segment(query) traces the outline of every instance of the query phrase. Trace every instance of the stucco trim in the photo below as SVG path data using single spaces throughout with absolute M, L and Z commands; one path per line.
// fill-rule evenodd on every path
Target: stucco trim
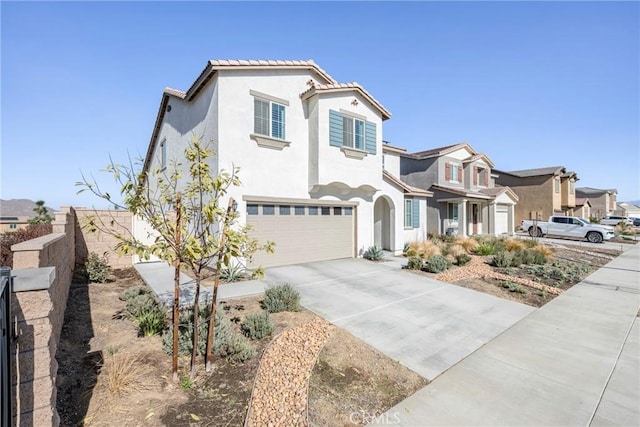
M 257 97 L 263 99 L 264 99 L 275 102 L 283 105 L 288 106 L 291 104 L 287 100 L 280 98 L 251 89 L 250 88 L 249 92 L 251 96 Z
M 357 119 L 366 121 L 368 120 L 366 116 L 355 113 L 341 108 L 339 111 L 343 114 Z
M 285 147 L 289 147 L 291 143 L 290 141 L 276 139 L 274 138 L 268 137 L 264 135 L 255 134 L 251 134 L 250 137 L 252 139 L 256 142 L 259 147 L 273 149 L 282 151 Z
M 347 158 L 359 159 L 360 160 L 364 158 L 368 155 L 367 152 L 349 147 L 343 146 L 342 145 L 341 150 Z

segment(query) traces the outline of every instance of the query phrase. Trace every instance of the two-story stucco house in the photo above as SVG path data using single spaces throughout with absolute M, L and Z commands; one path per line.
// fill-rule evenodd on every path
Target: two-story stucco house
M 389 111 L 359 84 L 338 82 L 312 61 L 277 61 L 211 60 L 186 92 L 167 88 L 164 92 L 144 165 L 145 169 L 164 165 L 172 158 L 179 159 L 192 135 L 198 135 L 205 141 L 212 141 L 216 152 L 211 167 L 214 172 L 240 167 L 241 187 L 232 189 L 230 196 L 237 200 L 241 223 L 253 226 L 253 235 L 262 241 L 275 241 L 275 254 L 261 254 L 255 263 L 268 266 L 359 256 L 370 246 L 377 245 L 398 254 L 406 241 L 423 239 L 426 234 L 426 199 L 432 195 L 429 191 L 411 187 L 382 169 L 383 122 L 391 117 Z
M 509 187 L 519 196 L 519 201 L 516 207 L 516 222 L 526 219 L 534 219 L 545 220 L 552 215 L 574 215 L 576 206 L 576 192 L 575 183 L 579 180 L 575 172 L 567 171 L 565 167 L 559 166 L 512 171 L 493 170 L 496 174 L 496 184 Z M 590 196 L 589 201 L 593 202 Z
M 409 185 L 431 191 L 434 197 L 427 199 L 427 215 L 428 233 L 433 234 L 452 234 L 465 235 L 488 234 L 512 234 L 514 230 L 514 208 L 518 202 L 516 194 L 508 188 L 496 187 L 492 170 L 494 164 L 488 156 L 473 149 L 467 142 L 413 153 L 386 145 L 382 148 L 385 154 L 385 168 L 397 173 L 398 169 L 402 180 Z
M 617 204 L 616 200 L 617 194 L 617 189 L 600 189 L 588 187 L 580 187 L 575 189 L 578 198 L 588 198 L 591 204 L 591 215 L 592 215 L 600 219 L 609 215 L 615 215 Z

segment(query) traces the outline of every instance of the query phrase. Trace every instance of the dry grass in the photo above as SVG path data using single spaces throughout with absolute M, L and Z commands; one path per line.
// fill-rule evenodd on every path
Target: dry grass
M 110 395 L 115 396 L 121 396 L 134 391 L 139 391 L 145 388 L 143 380 L 148 373 L 148 370 L 140 360 L 139 356 L 123 351 L 106 357 L 104 361 L 104 368 L 107 374 L 107 387 Z
M 461 245 L 457 243 L 455 243 L 448 248 L 448 254 L 454 256 L 452 257 L 457 257 L 457 256 L 467 252 L 465 248 Z
M 525 248 L 525 244 L 520 240 L 516 239 L 508 238 L 503 241 L 503 242 L 505 249 L 509 251 L 517 251 L 522 250 Z
M 424 259 L 428 259 L 433 256 L 441 254 L 441 250 L 439 245 L 429 240 L 419 241 L 410 242 L 409 246 L 409 250 L 407 252 L 407 256 L 418 256 Z
M 540 244 L 534 249 L 544 255 L 548 258 L 550 258 L 552 257 L 554 253 L 552 249 L 544 245 Z
M 462 237 L 458 237 L 456 240 L 456 244 L 460 246 L 468 253 L 473 253 L 474 251 L 477 247 L 479 243 L 478 242 L 475 238 L 467 237 L 469 236 L 466 236 Z

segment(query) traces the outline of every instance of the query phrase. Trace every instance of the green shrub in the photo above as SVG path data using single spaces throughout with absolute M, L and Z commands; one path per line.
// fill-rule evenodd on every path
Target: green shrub
M 136 285 L 131 287 L 120 293 L 119 299 L 123 301 L 127 301 L 134 297 L 145 294 L 149 294 L 149 288 L 144 285 Z
M 548 260 L 547 256 L 543 253 L 537 250 L 533 250 L 533 260 L 532 264 L 539 265 L 545 264 L 549 261 Z
M 410 243 L 409 242 L 405 242 L 403 248 L 403 254 L 405 254 L 406 255 L 409 250 L 410 246 Z
M 482 256 L 493 255 L 496 251 L 496 249 L 494 245 L 489 242 L 485 241 L 481 241 L 478 245 L 475 250 L 475 253 Z
M 133 297 L 128 300 L 125 307 L 125 310 L 129 318 L 135 319 L 144 311 L 148 311 L 154 308 L 157 304 L 157 302 L 151 294 L 145 293 Z
M 502 287 L 507 289 L 511 292 L 523 294 L 527 294 L 527 291 L 518 284 L 511 282 L 507 281 L 502 283 Z
M 166 317 L 165 316 L 165 311 L 158 305 L 157 305 L 150 309 L 144 309 L 137 315 L 136 319 L 140 333 L 145 336 L 152 336 L 160 333 L 164 329 Z
M 449 267 L 449 263 L 446 258 L 440 255 L 434 255 L 426 261 L 426 266 L 428 271 L 434 273 L 440 273 L 444 271 Z
M 265 297 L 263 301 L 264 306 L 269 313 L 275 313 L 285 311 L 300 311 L 300 294 L 291 284 L 287 283 L 268 287 L 265 291 Z
M 270 319 L 268 312 L 262 312 L 260 313 L 256 313 L 248 314 L 245 318 L 241 328 L 242 331 L 245 336 L 251 339 L 259 339 L 272 334 L 274 327 Z
M 220 355 L 228 357 L 231 361 L 236 362 L 243 362 L 251 358 L 255 353 L 255 349 L 243 335 L 233 334 L 226 344 L 224 348 L 224 354 Z
M 424 260 L 421 258 L 417 256 L 412 256 L 408 258 L 407 269 L 414 270 L 421 270 L 424 266 Z
M 494 266 L 502 268 L 510 267 L 514 261 L 514 257 L 510 252 L 506 251 L 502 251 L 497 253 L 493 256 L 492 263 Z
M 107 254 L 100 255 L 94 252 L 89 252 L 87 260 L 85 263 L 85 268 L 87 272 L 88 276 L 90 282 L 101 283 L 106 282 L 109 276 L 111 271 L 111 267 L 109 266 Z
M 459 266 L 464 266 L 468 264 L 471 260 L 471 256 L 466 253 L 460 253 L 462 254 L 458 254 L 455 256 L 456 260 L 456 264 Z
M 239 265 L 231 265 L 221 270 L 220 275 L 221 279 L 227 282 L 233 282 L 237 281 L 241 279 L 245 276 L 245 271 L 243 267 Z
M 384 254 L 382 248 L 378 246 L 370 246 L 365 252 L 363 256 L 367 259 L 374 261 L 378 261 L 384 259 Z

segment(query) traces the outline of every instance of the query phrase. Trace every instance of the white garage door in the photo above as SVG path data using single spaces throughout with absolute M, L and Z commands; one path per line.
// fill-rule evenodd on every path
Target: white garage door
M 509 232 L 509 220 L 508 209 L 509 209 L 508 205 L 496 205 L 495 231 L 497 235 L 504 234 Z
M 349 258 L 354 256 L 354 229 L 355 207 L 331 204 L 294 204 L 262 202 L 258 203 L 247 202 L 247 224 L 254 227 L 250 234 L 261 242 L 271 241 L 275 243 L 275 253 L 269 254 L 262 252 L 255 254 L 253 266 L 261 265 L 265 267 L 343 258 Z

